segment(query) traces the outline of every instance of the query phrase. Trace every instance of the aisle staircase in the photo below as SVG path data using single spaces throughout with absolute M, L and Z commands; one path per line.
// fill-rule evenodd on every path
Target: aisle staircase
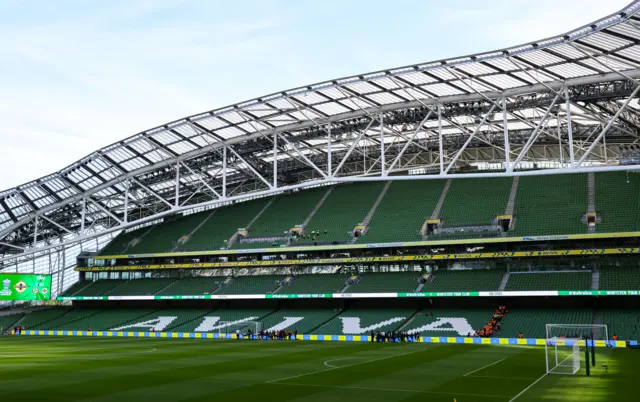
M 442 192 L 437 204 L 432 213 L 430 217 L 430 219 L 438 219 L 445 201 L 448 192 L 452 182 L 452 179 L 448 179 Z
M 595 193 L 595 175 L 593 172 L 589 172 L 587 178 L 588 176 L 588 181 L 587 208 L 587 212 L 596 212 Z M 596 226 L 588 226 L 588 233 L 596 233 Z
M 378 207 L 383 199 L 389 188 L 392 182 L 388 181 L 380 193 L 378 197 L 372 206 L 370 210 L 366 216 L 363 220 L 362 223 L 364 226 L 368 226 Z
M 303 222 L 302 225 L 303 230 L 304 230 L 317 212 L 320 209 L 335 187 L 334 186 L 330 186 L 323 196 L 318 202 L 314 208 Z
M 502 279 L 498 289 L 500 291 L 504 291 L 508 282 L 510 274 L 509 271 L 506 271 Z
M 517 195 L 517 191 L 519 182 L 519 176 L 515 176 L 513 179 L 512 185 L 509 197 L 506 208 L 505 209 L 505 215 L 513 215 L 515 206 L 515 200 Z
M 600 278 L 600 272 L 598 269 L 594 269 L 592 273 L 592 285 L 591 289 L 594 290 L 599 290 L 600 288 L 599 284 Z

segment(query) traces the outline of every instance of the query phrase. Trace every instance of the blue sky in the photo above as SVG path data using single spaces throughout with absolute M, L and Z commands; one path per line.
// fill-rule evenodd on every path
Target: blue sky
M 98 149 L 146 129 L 183 117 L 281 90 L 343 76 L 484 51 L 540 39 L 570 30 L 623 8 L 631 0 L 486 0 L 413 1 L 283 0 L 244 1 L 131 0 L 87 1 L 73 0 L 0 0 L 0 173 L 0 189 L 6 189 L 53 172 Z

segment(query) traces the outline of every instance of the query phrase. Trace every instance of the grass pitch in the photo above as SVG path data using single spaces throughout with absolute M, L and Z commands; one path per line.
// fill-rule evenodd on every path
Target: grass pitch
M 7 400 L 34 401 L 155 401 L 295 401 L 299 402 L 416 401 L 480 402 L 489 401 L 627 401 L 636 399 L 634 378 L 640 367 L 637 351 L 626 349 L 604 350 L 591 378 L 584 376 L 584 368 L 576 375 L 545 375 L 544 348 L 477 345 L 399 344 L 285 341 L 238 341 L 169 339 L 26 337 L 0 337 L 0 395 Z M 607 362 L 608 374 L 600 365 Z

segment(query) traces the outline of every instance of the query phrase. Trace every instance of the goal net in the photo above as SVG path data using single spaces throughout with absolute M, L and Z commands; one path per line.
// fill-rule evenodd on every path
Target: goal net
M 546 342 L 545 346 L 546 358 L 546 368 L 548 374 L 558 374 L 575 375 L 582 367 L 587 365 L 594 366 L 596 362 L 595 345 L 604 345 L 608 344 L 608 330 L 606 325 L 586 324 L 546 324 Z M 590 356 L 588 361 L 586 361 L 587 354 L 584 348 L 589 348 L 588 352 Z
M 234 339 L 236 334 L 240 334 L 242 339 L 250 335 L 254 336 L 262 330 L 262 322 L 256 321 L 245 321 L 241 322 L 233 321 L 220 321 L 218 331 L 219 335 L 229 334 L 234 336 Z

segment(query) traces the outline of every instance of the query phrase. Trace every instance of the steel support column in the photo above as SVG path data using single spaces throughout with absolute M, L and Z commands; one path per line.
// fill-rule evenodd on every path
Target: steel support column
M 568 86 L 565 86 L 564 89 L 565 98 L 566 102 L 565 105 L 567 116 L 567 128 L 569 148 L 570 167 L 572 170 L 575 166 L 575 156 L 574 149 L 572 128 L 571 113 L 571 105 L 570 98 L 568 90 Z
M 439 149 L 439 153 L 440 159 L 439 163 L 440 167 L 440 175 L 444 174 L 444 148 L 443 144 L 442 121 L 442 105 L 438 104 L 437 108 L 438 116 L 438 127 Z

